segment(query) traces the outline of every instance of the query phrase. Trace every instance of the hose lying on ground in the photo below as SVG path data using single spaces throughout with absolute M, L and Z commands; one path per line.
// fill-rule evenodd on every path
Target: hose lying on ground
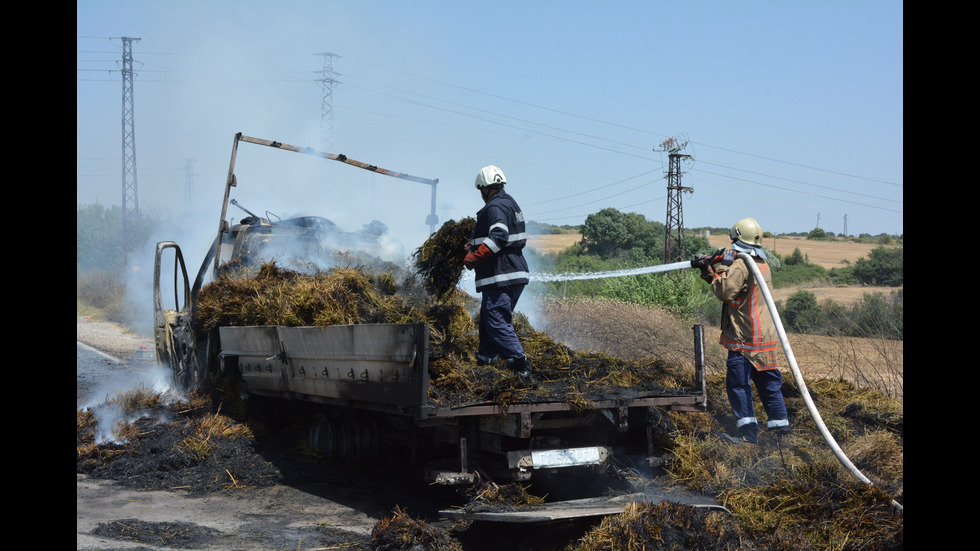
M 827 428 L 808 391 L 796 361 L 770 292 L 758 267 L 752 257 L 745 253 L 739 252 L 737 257 L 744 260 L 749 267 L 758 283 L 758 287 L 762 290 L 767 306 L 771 314 L 794 378 L 809 412 L 824 439 L 842 465 L 857 479 L 869 485 L 873 484 L 845 455 Z M 899 513 L 903 515 L 903 506 L 894 500 L 890 503 Z

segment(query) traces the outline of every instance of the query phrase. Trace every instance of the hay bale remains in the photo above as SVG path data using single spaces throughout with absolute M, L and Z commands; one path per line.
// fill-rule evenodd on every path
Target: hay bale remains
M 568 547 L 569 551 L 628 550 L 658 549 L 687 550 L 703 549 L 732 550 L 744 549 L 738 525 L 727 513 L 664 501 L 659 503 L 631 503 L 622 513 L 604 518 L 599 525 L 591 530 L 574 545 Z
M 478 346 L 476 299 L 458 289 L 450 271 L 441 270 L 438 266 L 451 263 L 447 256 L 444 262 L 433 263 L 428 282 L 441 295 L 437 297 L 417 289 L 418 279 L 408 276 L 397 282 L 392 272 L 370 273 L 358 267 L 337 267 L 308 274 L 281 268 L 274 261 L 247 272 L 225 273 L 201 291 L 198 309 L 199 329 L 204 335 L 220 326 L 317 326 L 370 323 L 429 323 L 430 329 L 429 372 L 431 382 L 428 398 L 436 406 L 455 406 L 474 403 L 494 403 L 504 407 L 512 403 L 563 401 L 585 410 L 596 400 L 633 397 L 645 394 L 676 395 L 693 386 L 693 374 L 657 359 L 624 359 L 600 352 L 577 352 L 532 327 L 524 315 L 515 315 L 515 328 L 533 363 L 538 383 L 529 386 L 521 382 L 503 363 L 477 367 L 475 354 Z M 457 244 L 430 249 L 447 251 Z M 439 252 L 425 258 L 435 260 Z
M 414 518 L 397 505 L 391 516 L 380 519 L 372 531 L 371 540 L 371 548 L 376 551 L 412 551 L 420 549 L 430 550 L 462 551 L 462 547 L 458 541 L 454 540 L 451 534 L 445 530 L 430 525 L 420 519 Z
M 458 222 L 451 220 L 446 222 L 434 233 L 412 255 L 414 268 L 421 278 L 426 289 L 434 296 L 441 299 L 457 287 L 463 270 L 464 247 L 470 240 L 476 220 L 468 216 Z

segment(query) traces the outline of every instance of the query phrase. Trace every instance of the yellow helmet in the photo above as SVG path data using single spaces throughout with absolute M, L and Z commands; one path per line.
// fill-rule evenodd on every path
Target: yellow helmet
M 761 227 L 757 221 L 753 218 L 745 218 L 735 223 L 730 232 L 730 236 L 733 242 L 740 241 L 748 245 L 758 247 L 762 247 L 762 240 L 763 232 Z
M 490 185 L 499 184 L 506 184 L 506 179 L 503 172 L 497 167 L 493 165 L 488 165 L 480 170 L 475 181 L 475 186 L 478 190 Z

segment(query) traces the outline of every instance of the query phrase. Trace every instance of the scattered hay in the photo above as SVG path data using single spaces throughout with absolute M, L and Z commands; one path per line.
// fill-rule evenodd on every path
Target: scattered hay
M 868 485 L 852 480 L 834 463 L 821 461 L 798 468 L 792 476 L 785 476 L 768 484 L 725 493 L 725 505 L 731 509 L 745 535 L 776 548 L 812 548 L 890 550 L 903 548 L 903 520 L 901 515 L 895 513 L 891 505 L 892 497 L 881 487 Z
M 201 291 L 198 312 L 204 333 L 221 326 L 258 326 L 262 325 L 315 326 L 367 323 L 428 323 L 430 327 L 430 385 L 428 398 L 434 405 L 450 407 L 473 403 L 495 403 L 505 408 L 515 402 L 563 401 L 585 410 L 598 400 L 627 398 L 650 394 L 667 395 L 685 393 L 693 384 L 693 374 L 654 358 L 622 359 L 603 352 L 577 352 L 532 327 L 524 315 L 516 314 L 514 326 L 528 355 L 532 359 L 538 383 L 530 387 L 520 381 L 503 363 L 477 367 L 475 353 L 478 347 L 475 299 L 454 286 L 443 288 L 440 284 L 450 282 L 446 266 L 452 263 L 447 252 L 457 245 L 452 237 L 470 230 L 447 222 L 439 239 L 434 237 L 418 252 L 416 262 L 424 265 L 428 285 L 439 297 L 419 297 L 412 278 L 406 278 L 398 285 L 391 273 L 372 274 L 351 266 L 304 274 L 281 268 L 272 261 L 246 273 L 229 271 Z
M 422 279 L 424 287 L 434 296 L 441 299 L 457 287 L 464 268 L 463 264 L 464 248 L 470 240 L 475 224 L 475 219 L 468 217 L 458 221 L 450 220 L 446 222 L 434 233 L 412 254 L 413 266 Z
M 499 484 L 491 481 L 487 481 L 467 489 L 463 492 L 468 499 L 468 503 L 462 508 L 472 511 L 489 511 L 514 510 L 529 506 L 544 504 L 547 496 L 537 496 L 528 491 L 530 486 L 517 483 Z
M 421 519 L 413 518 L 397 505 L 393 514 L 378 521 L 372 531 L 371 540 L 371 548 L 375 551 L 414 551 L 418 549 L 453 551 L 462 551 L 462 546 L 445 530 L 428 525 Z
M 152 411 L 134 411 L 119 416 L 115 431 L 119 435 L 115 440 L 99 443 L 96 438 L 100 431 L 98 416 L 87 410 L 79 410 L 77 414 L 77 471 L 98 478 L 111 478 L 125 485 L 148 489 L 164 489 L 178 487 L 202 493 L 219 488 L 229 488 L 225 481 L 232 480 L 232 487 L 261 486 L 275 483 L 280 474 L 270 462 L 256 461 L 251 457 L 256 439 L 251 428 L 236 422 L 218 411 L 212 412 L 200 396 L 192 395 L 185 401 L 164 402 L 160 397 L 149 397 L 142 388 L 126 393 L 118 393 L 115 400 L 122 404 L 144 403 L 161 405 Z M 107 405 L 121 411 L 111 400 Z
M 903 544 L 902 517 L 892 508 L 892 500 L 903 501 L 903 481 L 901 401 L 871 391 L 859 390 L 845 380 L 808 380 L 808 386 L 826 425 L 854 464 L 876 484 L 869 487 L 844 470 L 815 426 L 793 381 L 785 378 L 783 389 L 793 431 L 780 439 L 763 429 L 759 445 L 732 445 L 717 436 L 734 428 L 724 389 L 724 376 L 708 377 L 709 411 L 700 417 L 682 416 L 689 424 L 676 423 L 667 470 L 674 479 L 689 489 L 720 496 L 725 506 L 733 512 L 745 538 L 764 548 L 783 549 L 901 549 Z M 764 411 L 756 395 L 756 412 Z
M 588 532 L 575 544 L 568 547 L 567 551 L 595 551 L 604 550 L 639 551 L 648 549 L 697 550 L 705 549 L 722 550 L 734 550 L 744 549 L 738 524 L 727 513 L 670 502 L 650 503 L 629 504 L 622 513 L 604 518 L 599 525 Z
M 876 430 L 857 437 L 847 446 L 845 453 L 855 466 L 873 481 L 892 488 L 898 493 L 903 493 L 902 486 L 903 482 L 904 460 L 903 448 L 899 442 L 899 438 L 893 433 L 885 430 Z
M 218 535 L 221 531 L 189 523 L 177 522 L 149 522 L 136 519 L 122 519 L 100 524 L 92 531 L 95 535 L 112 539 L 130 541 L 157 546 L 161 545 L 177 548 L 197 548 L 207 543 L 211 537 Z
M 204 415 L 196 424 L 196 429 L 193 435 L 189 436 L 175 446 L 192 454 L 201 459 L 208 457 L 216 447 L 215 441 L 219 439 L 234 440 L 241 438 L 246 438 L 254 436 L 250 428 L 234 421 L 228 417 L 217 412 Z

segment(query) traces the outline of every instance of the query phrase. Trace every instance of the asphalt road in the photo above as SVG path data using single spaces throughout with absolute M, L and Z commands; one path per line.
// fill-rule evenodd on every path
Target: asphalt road
M 194 534 L 195 542 L 191 547 L 222 551 L 249 549 L 306 549 L 305 544 L 324 540 L 324 531 L 350 534 L 352 538 L 367 538 L 383 512 L 388 510 L 375 503 L 337 502 L 290 486 L 277 486 L 250 490 L 239 495 L 193 496 L 181 491 L 145 491 L 126 488 L 110 480 L 95 479 L 83 474 L 76 474 L 76 549 L 88 551 L 134 549 L 187 549 L 188 545 L 175 540 L 171 546 L 158 541 L 151 545 L 130 539 L 100 535 L 98 531 L 121 526 L 163 526 L 164 533 L 179 525 L 183 532 Z M 129 360 L 113 356 L 79 341 L 76 346 L 77 408 L 98 410 L 109 398 L 142 385 L 148 388 L 166 389 L 169 375 L 152 361 Z
M 103 402 L 117 392 L 122 392 L 136 388 L 138 384 L 148 388 L 159 388 L 167 383 L 168 375 L 152 361 L 145 361 L 137 359 L 128 360 L 111 355 L 81 342 L 77 340 L 76 366 L 77 408 L 96 405 Z

